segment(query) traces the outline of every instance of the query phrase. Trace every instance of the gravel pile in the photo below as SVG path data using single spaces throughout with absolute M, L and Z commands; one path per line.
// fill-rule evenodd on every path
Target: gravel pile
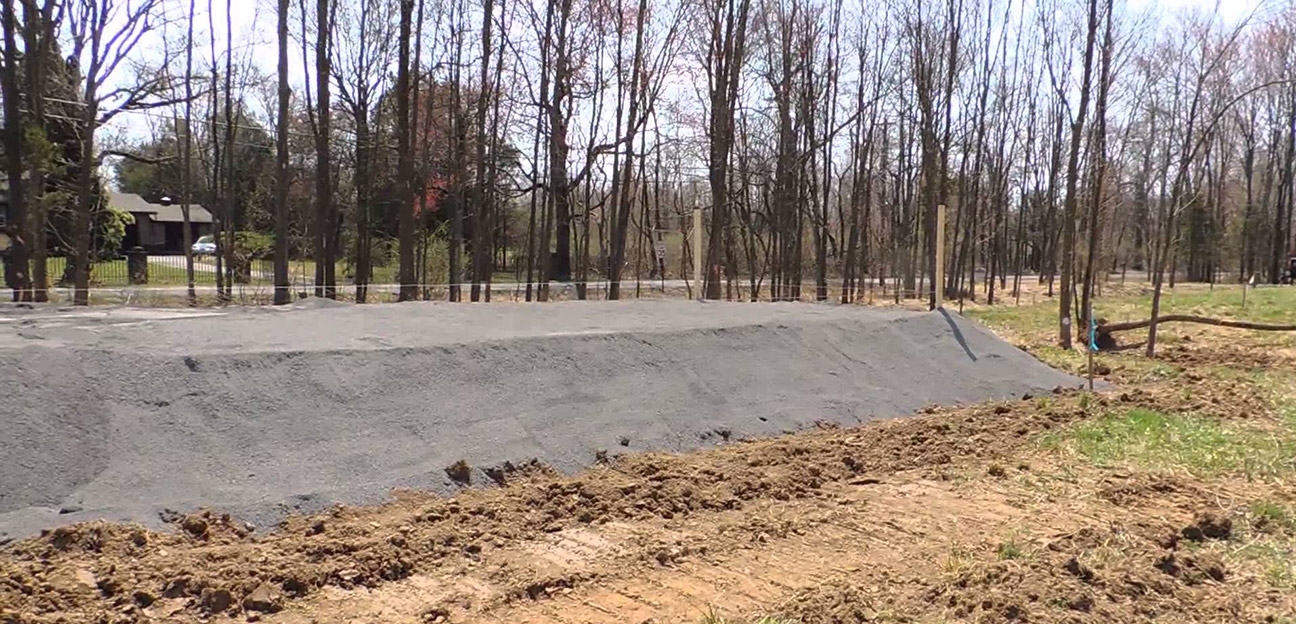
M 289 513 L 315 511 L 334 503 L 380 503 L 392 487 L 448 491 L 489 482 L 494 466 L 537 459 L 565 472 L 590 465 L 598 452 L 680 451 L 798 430 L 824 421 L 847 425 L 910 413 L 925 406 L 1009 398 L 1081 383 L 1048 367 L 972 322 L 946 313 L 911 313 L 842 306 L 722 304 L 675 301 L 480 305 L 413 304 L 199 312 L 6 310 L 0 317 L 0 384 L 8 403 L 0 415 L 0 539 L 20 537 L 51 526 L 95 518 L 159 525 L 169 512 L 214 507 L 266 528 Z

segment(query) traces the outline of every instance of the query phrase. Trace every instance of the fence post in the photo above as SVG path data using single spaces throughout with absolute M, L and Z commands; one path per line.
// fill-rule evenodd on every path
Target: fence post
M 128 284 L 133 285 L 144 285 L 148 283 L 148 254 L 142 247 L 136 246 L 126 252 L 127 262 Z

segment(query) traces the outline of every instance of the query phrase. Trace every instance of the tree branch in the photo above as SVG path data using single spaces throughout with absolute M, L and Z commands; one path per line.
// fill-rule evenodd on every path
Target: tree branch
M 101 164 L 107 157 L 118 157 L 148 165 L 158 165 L 167 163 L 175 160 L 175 156 L 153 157 L 149 157 L 111 149 L 108 149 L 101 152 L 97 160 Z

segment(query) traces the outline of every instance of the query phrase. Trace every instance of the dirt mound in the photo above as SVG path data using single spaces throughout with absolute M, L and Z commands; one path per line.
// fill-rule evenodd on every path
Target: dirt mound
M 1254 571 L 1229 558 L 1239 528 L 1229 524 L 1238 516 L 1214 512 L 1217 493 L 1176 477 L 1068 471 L 1063 491 L 1041 490 L 1054 457 L 1037 457 L 1033 439 L 1099 413 L 1105 399 L 1066 394 L 958 408 L 931 408 L 913 417 L 848 428 L 826 425 L 796 435 L 733 443 L 700 453 L 612 455 L 577 475 L 563 476 L 538 461 L 469 467 L 503 481 L 503 487 L 464 490 L 449 498 L 404 492 L 383 508 L 337 506 L 322 514 L 289 518 L 276 532 L 249 534 L 239 520 L 211 512 L 167 517 L 179 529 L 164 533 L 98 522 L 62 528 L 0 549 L 0 600 L 26 623 L 59 621 L 205 621 L 215 613 L 270 622 L 483 622 L 546 621 L 555 612 L 574 622 L 697 619 L 697 599 L 720 605 L 750 594 L 763 597 L 740 612 L 784 614 L 808 623 L 943 618 L 958 621 L 1261 621 L 1265 614 L 1283 613 L 1283 594 L 1256 585 Z M 1020 521 L 1070 527 L 1049 537 L 1002 542 L 995 532 Z M 1111 408 L 1165 409 L 1159 389 L 1128 403 L 1109 400 Z M 950 539 L 974 541 L 956 556 L 948 553 Z
M 976 621 L 1025 621 L 1070 622 L 1080 613 L 1099 621 L 1123 622 L 1162 618 L 1193 621 L 1235 618 L 1244 612 L 1240 597 L 1227 592 L 1198 593 L 1199 584 L 1224 582 L 1229 573 L 1219 552 L 1198 549 L 1180 550 L 1176 541 L 1158 539 L 1156 531 L 1143 527 L 1106 527 L 1082 530 L 1054 541 L 1039 551 L 963 571 L 927 594 L 929 599 L 948 608 L 954 617 Z M 1218 528 L 1217 519 L 1199 519 L 1193 530 L 1203 525 Z
M 533 459 L 569 473 L 619 453 L 647 450 L 683 451 L 794 431 L 822 423 L 853 425 L 875 418 L 903 415 L 931 403 L 962 403 L 1019 396 L 1079 382 L 1039 363 L 970 322 L 942 314 L 883 313 L 840 306 L 609 306 L 596 322 L 609 333 L 573 334 L 571 318 L 538 316 L 532 323 L 530 307 L 484 307 L 486 316 L 504 311 L 493 334 L 474 325 L 452 326 L 460 308 L 429 306 L 374 308 L 379 320 L 356 316 L 353 307 L 75 325 L 65 319 L 30 326 L 38 340 L 11 345 L 0 339 L 0 386 L 15 389 L 16 403 L 1 416 L 0 454 L 15 468 L 0 472 L 0 538 L 31 534 L 41 528 L 97 518 L 131 520 L 156 528 L 166 510 L 219 509 L 261 527 L 272 526 L 287 514 L 320 511 L 335 503 L 381 503 L 391 487 L 446 493 L 507 478 L 507 465 Z M 752 323 L 735 327 L 727 314 Z M 632 330 L 651 323 L 658 332 Z M 644 320 L 644 309 L 661 313 Z
M 812 590 L 803 592 L 792 598 L 787 605 L 780 609 L 780 614 L 787 619 L 804 624 L 859 624 L 876 621 L 879 613 L 878 606 L 885 602 L 886 598 L 878 596 L 876 591 L 845 581 L 838 580 L 826 583 Z
M 774 614 L 807 623 L 960 621 L 965 622 L 1281 622 L 1296 610 L 1296 594 L 1291 590 L 1292 502 L 1285 477 L 1277 484 L 1261 475 L 1224 472 L 1205 479 L 1189 471 L 1089 460 L 1075 443 L 1097 418 L 1130 410 L 1175 412 L 1202 400 L 1218 407 L 1195 415 L 1219 418 L 1224 429 L 1283 426 L 1274 405 L 1210 399 L 1259 388 L 1251 379 L 1210 375 L 1210 364 L 1184 363 L 1178 375 L 1146 376 L 1111 394 L 1032 392 L 1030 397 L 959 407 L 920 406 L 919 415 L 850 427 L 823 418 L 795 435 L 750 440 L 723 424 L 698 428 L 708 450 L 683 454 L 631 453 L 639 443 L 613 434 L 585 460 L 592 467 L 568 475 L 535 456 L 491 462 L 456 453 L 427 466 L 454 488 L 448 497 L 402 490 L 380 508 L 337 505 L 315 514 L 293 516 L 271 531 L 217 511 L 167 511 L 156 519 L 166 532 L 100 521 L 60 527 L 0 548 L 0 623 L 252 621 L 280 624 L 572 622 L 696 622 L 709 610 L 738 623 Z
M 1062 536 L 1041 548 L 1019 552 L 997 561 L 971 563 L 948 569 L 938 578 L 902 574 L 884 579 L 885 588 L 842 578 L 796 595 L 779 613 L 791 620 L 808 624 L 851 624 L 883 620 L 887 616 L 927 614 L 969 622 L 1133 622 L 1155 620 L 1182 621 L 1236 621 L 1251 611 L 1242 605 L 1246 599 L 1229 591 L 1205 591 L 1202 585 L 1223 583 L 1229 574 L 1220 554 L 1201 550 L 1184 551 L 1158 542 L 1141 526 L 1130 530 L 1105 525 Z M 923 621 L 903 617 L 898 621 Z
M 904 470 L 943 471 L 955 458 L 985 460 L 1001 457 L 1026 441 L 1014 432 L 1061 426 L 1084 415 L 1073 403 L 1045 407 L 1023 400 L 1005 412 L 1001 404 L 945 410 L 857 429 L 823 428 L 794 436 L 746 442 L 692 455 L 642 453 L 622 456 L 567 478 L 534 461 L 506 470 L 505 488 L 467 490 L 449 499 L 405 492 L 386 508 L 335 507 L 322 515 L 289 518 L 277 531 L 257 537 L 232 517 L 206 512 L 195 517 L 173 516 L 171 522 L 203 528 L 158 534 L 141 528 L 95 522 L 57 529 L 7 548 L 3 557 L 16 565 L 8 580 L 15 596 L 35 595 L 26 606 L 33 613 L 127 609 L 133 591 L 168 597 L 176 612 L 209 612 L 217 605 L 234 612 L 265 583 L 287 601 L 324 587 L 375 587 L 459 558 L 487 556 L 513 543 L 563 531 L 614 523 L 676 520 L 700 514 L 738 512 L 755 501 L 832 500 L 831 483 L 864 488 L 881 476 Z M 73 578 L 63 584 L 49 582 L 49 570 L 86 568 L 128 593 L 109 596 L 81 591 Z M 755 527 L 749 533 L 779 536 L 779 528 Z M 663 564 L 655 549 L 647 550 L 647 560 Z

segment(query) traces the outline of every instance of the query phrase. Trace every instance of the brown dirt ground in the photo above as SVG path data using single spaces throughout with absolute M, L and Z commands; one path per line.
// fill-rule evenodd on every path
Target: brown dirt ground
M 1296 590 L 1267 578 L 1265 564 L 1236 554 L 1267 536 L 1246 508 L 1254 500 L 1296 501 L 1290 486 L 1237 476 L 1198 478 L 1182 472 L 1099 466 L 1040 446 L 1040 437 L 1112 408 L 1141 407 L 1169 412 L 1190 410 L 1224 419 L 1275 420 L 1274 408 L 1246 381 L 1212 374 L 1222 364 L 1245 370 L 1296 366 L 1293 352 L 1262 353 L 1228 333 L 1216 340 L 1194 328 L 1191 339 L 1166 346 L 1161 364 L 1181 370 L 1174 378 L 1148 376 L 1137 354 L 1102 356 L 1119 388 L 1092 399 L 1070 393 L 991 404 L 925 410 L 916 416 L 849 429 L 826 428 L 773 439 L 735 443 L 688 455 L 644 454 L 620 456 L 574 476 L 561 476 L 533 462 L 500 476 L 504 487 L 466 490 L 451 499 L 398 491 L 390 504 L 371 508 L 340 507 L 320 516 L 291 518 L 273 532 L 251 532 L 239 520 L 206 510 L 178 520 L 173 534 L 108 523 L 78 524 L 0 548 L 0 624 L 275 621 L 284 624 L 473 622 L 696 623 L 708 612 L 737 618 L 773 614 L 809 624 L 869 622 L 1282 622 L 1296 614 Z

